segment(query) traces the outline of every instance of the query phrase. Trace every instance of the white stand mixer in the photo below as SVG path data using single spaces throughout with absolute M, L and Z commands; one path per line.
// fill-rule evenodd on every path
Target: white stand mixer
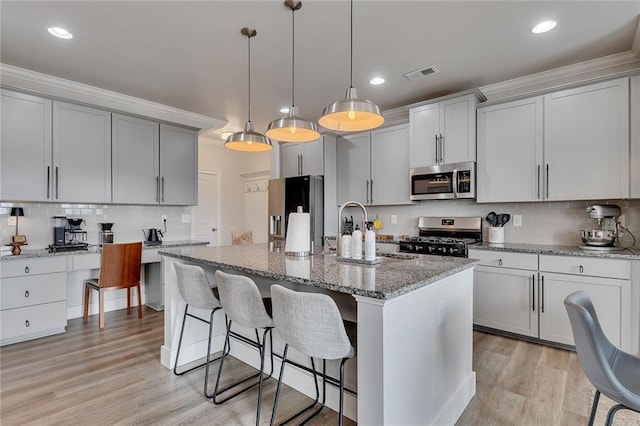
M 580 230 L 580 235 L 582 240 L 585 245 L 580 247 L 581 249 L 607 251 L 622 250 L 623 248 L 618 245 L 618 241 L 621 234 L 620 228 L 620 224 L 618 220 L 621 214 L 621 210 L 619 206 L 615 205 L 591 205 L 585 210 L 589 213 L 589 217 L 596 220 L 600 229 L 590 229 Z

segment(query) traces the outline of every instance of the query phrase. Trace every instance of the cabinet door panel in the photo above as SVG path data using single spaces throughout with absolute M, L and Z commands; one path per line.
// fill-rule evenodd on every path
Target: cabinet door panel
M 160 162 L 161 184 L 161 203 L 179 205 L 197 205 L 197 131 L 169 125 L 160 124 Z
M 111 203 L 111 112 L 63 102 L 53 101 L 53 160 L 54 164 L 53 177 L 54 186 L 53 191 L 55 201 Z
M 630 198 L 640 198 L 640 76 L 635 76 L 630 78 L 630 135 L 631 139 L 630 158 Z
M 476 99 L 475 95 L 464 96 L 464 97 L 447 100 L 441 102 L 440 110 L 441 120 L 440 132 L 443 136 L 441 144 L 442 153 L 441 155 L 445 163 L 453 163 L 469 161 L 476 161 L 476 139 L 475 135 L 476 123 L 476 118 L 475 109 Z
M 418 107 L 410 110 L 410 167 L 420 167 L 438 164 L 438 159 L 436 155 L 436 149 L 439 152 L 438 142 L 436 138 L 440 133 L 440 107 L 439 103 L 435 103 Z
M 129 204 L 157 204 L 159 200 L 159 187 L 158 183 L 159 175 L 159 123 L 118 114 L 113 114 L 112 144 L 113 174 L 113 202 Z
M 627 198 L 629 194 L 629 106 L 628 78 L 611 81 L 553 93 L 545 96 L 544 101 L 545 113 L 545 138 L 544 145 L 546 186 L 548 186 L 548 200 L 585 200 L 616 198 Z
M 302 151 L 301 144 L 283 143 L 280 144 L 281 158 L 281 177 L 292 177 L 300 175 L 300 155 L 302 155 Z
M 50 191 L 52 147 L 51 143 L 52 105 L 51 100 L 2 89 L 0 149 L 0 201 L 44 201 L 52 199 Z
M 478 109 L 477 188 L 478 202 L 507 202 L 540 200 L 542 196 L 541 188 L 543 127 L 543 105 L 542 96 L 534 98 Z
M 622 324 L 624 320 L 623 305 L 625 298 L 629 299 L 627 292 L 630 284 L 628 280 L 621 280 L 587 277 L 581 277 L 570 275 L 545 273 L 541 275 L 540 291 L 542 302 L 540 309 L 540 339 L 571 345 L 575 344 L 568 316 L 564 304 L 564 299 L 573 292 L 582 290 L 586 292 L 592 300 L 600 322 L 604 332 L 613 344 L 620 347 L 624 343 Z
M 404 124 L 371 132 L 371 181 L 373 197 L 368 201 L 373 204 L 409 203 L 409 135 L 408 126 Z
M 537 296 L 535 298 L 535 286 L 534 279 L 536 272 L 527 271 L 491 268 L 479 266 L 474 270 L 474 324 L 537 338 L 538 332 Z
M 337 138 L 337 194 L 338 204 L 348 201 L 354 200 L 366 204 L 368 203 L 367 183 L 370 176 L 370 132 L 353 136 L 341 137 Z
M 302 150 L 302 175 L 324 175 L 324 147 L 323 136 L 321 138 L 315 141 L 301 144 Z

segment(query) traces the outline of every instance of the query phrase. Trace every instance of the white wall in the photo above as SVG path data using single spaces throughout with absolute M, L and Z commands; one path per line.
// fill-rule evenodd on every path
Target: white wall
M 199 141 L 199 171 L 219 172 L 222 184 L 221 204 L 222 216 L 219 220 L 220 245 L 231 245 L 231 232 L 238 230 L 247 230 L 245 222 L 245 187 L 243 173 L 254 172 L 264 170 L 270 170 L 271 164 L 271 152 L 261 153 L 247 153 L 229 150 L 223 147 L 219 141 L 201 137 Z M 252 202 L 250 207 L 252 218 L 264 218 L 264 223 L 267 223 L 267 207 L 266 202 L 256 204 Z M 255 230 L 254 241 L 261 242 L 266 241 L 266 235 L 262 236 L 266 229 Z

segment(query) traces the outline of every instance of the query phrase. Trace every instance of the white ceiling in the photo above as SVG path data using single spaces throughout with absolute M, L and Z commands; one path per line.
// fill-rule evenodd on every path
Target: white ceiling
M 252 121 L 261 133 L 269 122 L 281 115 L 278 109 L 291 104 L 291 13 L 280 0 L 244 1 L 67 1 L 0 1 L 1 27 L 0 62 L 122 93 L 228 121 L 228 128 L 241 129 L 247 118 L 247 39 L 239 33 L 244 25 L 257 29 L 258 35 L 252 41 Z M 354 1 L 354 83 L 360 98 L 374 100 L 383 110 L 600 57 L 630 51 L 638 27 L 640 1 Z M 304 0 L 302 9 L 296 12 L 296 104 L 302 117 L 317 120 L 324 106 L 344 96 L 349 80 L 349 1 Z M 404 79 L 403 74 L 432 64 L 441 72 L 413 82 Z M 558 27 L 549 33 L 534 36 L 529 29 L 536 23 L 549 17 L 558 21 Z M 50 26 L 63 26 L 74 34 L 73 41 L 57 40 L 46 32 Z M 375 74 L 385 77 L 386 84 L 374 87 L 367 83 Z

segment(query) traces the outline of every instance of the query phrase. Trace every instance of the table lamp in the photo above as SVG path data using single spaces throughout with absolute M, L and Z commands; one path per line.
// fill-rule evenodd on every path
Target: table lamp
M 24 209 L 21 207 L 12 207 L 10 212 L 10 216 L 16 218 L 16 231 L 14 236 L 13 237 L 13 242 L 19 243 L 23 243 L 26 242 L 26 237 L 23 235 L 19 235 L 18 230 L 18 218 L 24 216 Z

